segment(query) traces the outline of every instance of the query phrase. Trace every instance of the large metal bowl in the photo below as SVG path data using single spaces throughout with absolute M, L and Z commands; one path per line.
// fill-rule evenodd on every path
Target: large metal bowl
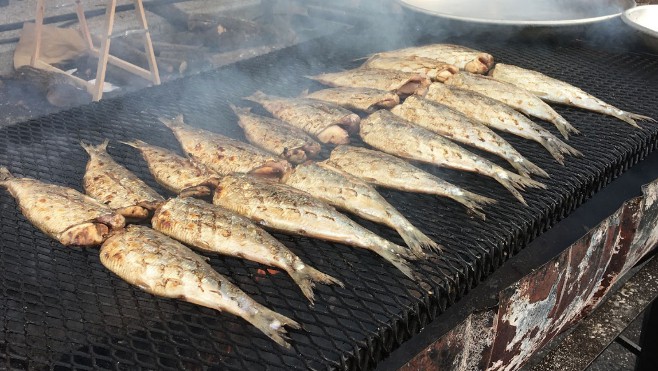
M 410 9 L 438 17 L 466 22 L 494 25 L 523 26 L 552 27 L 585 25 L 611 19 L 617 17 L 626 10 L 635 7 L 635 0 L 500 0 L 496 1 L 486 0 L 397 0 L 404 6 Z
M 621 17 L 625 23 L 640 33 L 647 46 L 657 51 L 658 51 L 658 5 L 646 5 L 630 9 L 624 12 Z

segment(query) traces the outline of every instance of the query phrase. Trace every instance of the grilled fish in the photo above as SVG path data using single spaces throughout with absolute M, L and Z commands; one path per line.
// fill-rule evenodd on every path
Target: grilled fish
M 221 175 L 236 173 L 251 173 L 256 175 L 278 177 L 290 170 L 291 166 L 288 162 L 246 143 L 209 131 L 192 127 L 184 123 L 183 116 L 179 115 L 173 120 L 160 118 L 160 121 L 170 128 L 180 143 L 185 152 L 196 161 L 206 166 Z
M 386 57 L 400 57 L 415 56 L 433 59 L 454 65 L 460 69 L 473 73 L 482 74 L 486 74 L 494 64 L 494 59 L 492 55 L 479 51 L 457 45 L 447 44 L 432 44 L 424 46 L 414 47 L 378 53 L 378 55 Z
M 406 244 L 418 254 L 422 254 L 423 248 L 440 251 L 439 245 L 433 241 L 410 223 L 402 214 L 385 200 L 371 185 L 356 177 L 321 163 L 308 163 L 297 166 L 292 172 L 282 178 L 282 182 L 297 189 L 307 192 L 311 195 L 339 209 L 347 211 L 365 219 L 388 226 L 396 230 L 404 240 Z
M 407 56 L 390 56 L 374 55 L 363 64 L 362 68 L 393 70 L 404 72 L 418 73 L 424 75 L 433 81 L 442 82 L 451 76 L 458 73 L 459 69 L 456 66 L 430 58 L 421 57 L 413 55 Z
M 301 129 L 315 137 L 322 143 L 343 144 L 349 143 L 349 132 L 357 131 L 360 120 L 359 116 L 341 107 L 334 104 L 306 98 L 287 98 L 267 95 L 259 91 L 246 99 L 260 104 L 274 116 L 292 125 Z
M 333 73 L 328 73 L 307 77 L 323 84 L 336 87 L 350 87 L 371 88 L 394 92 L 399 95 L 424 94 L 431 82 L 427 77 L 417 73 L 378 69 L 361 68 Z
M 525 69 L 516 66 L 503 64 L 499 64 L 489 73 L 494 79 L 510 83 L 529 91 L 545 101 L 573 106 L 607 115 L 613 116 L 635 127 L 639 127 L 635 120 L 646 120 L 655 122 L 656 120 L 648 116 L 638 114 L 625 111 L 615 107 L 587 93 L 581 89 L 562 81 L 547 76 L 539 72 Z
M 460 113 L 440 104 L 418 97 L 408 97 L 404 103 L 391 110 L 392 113 L 410 122 L 454 141 L 466 144 L 497 155 L 507 160 L 521 175 L 528 176 L 532 174 L 548 177 L 547 173 L 527 159 L 517 151 L 504 139 L 487 127 L 477 122 L 472 121 Z
M 151 173 L 157 182 L 162 185 L 171 192 L 183 196 L 193 196 L 200 197 L 210 195 L 212 190 L 219 185 L 220 175 L 200 164 L 196 163 L 190 159 L 182 157 L 167 149 L 146 143 L 140 140 L 133 140 L 121 142 L 139 150 L 146 162 Z
M 218 273 L 198 255 L 180 243 L 145 226 L 130 225 L 124 230 L 117 232 L 105 241 L 100 250 L 100 261 L 104 266 L 127 282 L 153 295 L 181 300 L 220 311 L 225 311 L 241 317 L 253 325 L 283 347 L 290 348 L 284 326 L 299 329 L 298 323 L 259 304 L 227 279 Z
M 329 166 L 348 173 L 374 185 L 408 192 L 430 194 L 450 198 L 460 203 L 483 219 L 485 215 L 482 211 L 483 205 L 496 203 L 495 200 L 472 193 L 424 171 L 399 158 L 383 152 L 359 147 L 347 146 L 338 146 L 332 151 L 329 159 L 323 162 Z
M 125 218 L 100 202 L 73 189 L 57 185 L 45 183 L 31 178 L 16 178 L 4 167 L 0 167 L 0 186 L 5 187 L 16 200 L 22 213 L 30 222 L 47 235 L 65 245 L 93 246 L 102 243 L 112 230 L 123 228 L 125 224 Z
M 501 102 L 529 116 L 532 116 L 553 123 L 566 140 L 569 138 L 569 133 L 578 133 L 580 132 L 550 106 L 533 94 L 527 90 L 506 82 L 500 81 L 487 76 L 480 75 L 463 72 L 452 76 L 446 79 L 445 84 L 476 92 Z
M 143 219 L 147 217 L 150 211 L 155 209 L 160 203 L 164 202 L 164 198 L 127 169 L 115 162 L 106 150 L 109 141 L 105 140 L 102 144 L 95 146 L 81 142 L 81 145 L 90 156 L 83 179 L 83 186 L 87 194 L 117 211 L 126 218 Z
M 565 143 L 548 131 L 512 108 L 496 100 L 474 92 L 457 88 L 443 84 L 433 84 L 426 95 L 427 99 L 438 102 L 456 110 L 468 117 L 478 121 L 490 127 L 516 135 L 539 143 L 553 156 L 558 163 L 564 164 L 564 154 L 582 156 L 582 153 Z
M 394 265 L 407 276 L 414 279 L 414 275 L 407 259 L 415 258 L 410 250 L 392 243 L 376 235 L 337 211 L 332 207 L 304 192 L 283 184 L 266 181 L 243 175 L 230 175 L 223 179 L 222 186 L 214 195 L 213 203 L 241 214 L 262 225 L 282 232 L 312 237 L 367 249 L 376 253 Z
M 296 127 L 290 125 L 280 120 L 253 114 L 248 108 L 242 108 L 230 105 L 234 112 L 238 117 L 240 127 L 244 130 L 246 138 L 250 143 L 280 156 L 293 163 L 301 163 L 306 161 L 307 159 L 316 157 L 321 150 L 321 145 L 309 136 L 302 130 Z
M 368 88 L 342 87 L 336 88 L 329 88 L 316 91 L 305 95 L 305 98 L 315 99 L 336 104 L 348 109 L 367 112 L 372 112 L 381 108 L 391 108 L 400 103 L 400 99 L 397 94 L 388 91 Z
M 528 187 L 546 188 L 543 184 L 526 177 L 510 172 L 491 162 L 466 150 L 447 139 L 419 126 L 413 124 L 385 110 L 380 110 L 362 121 L 360 135 L 364 142 L 379 150 L 409 159 L 451 168 L 479 173 L 493 178 L 506 188 L 522 203 L 527 204 L 517 189 Z
M 195 198 L 175 198 L 169 200 L 158 209 L 152 219 L 152 226 L 156 230 L 195 248 L 204 251 L 239 257 L 282 269 L 287 272 L 300 287 L 304 295 L 313 303 L 314 297 L 313 288 L 316 282 L 343 285 L 340 281 L 307 265 L 284 245 L 248 219 L 228 210 Z

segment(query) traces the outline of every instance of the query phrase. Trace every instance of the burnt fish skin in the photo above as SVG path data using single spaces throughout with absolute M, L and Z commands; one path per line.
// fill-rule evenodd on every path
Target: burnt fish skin
M 251 173 L 256 175 L 277 178 L 291 169 L 291 165 L 285 160 L 271 154 L 249 144 L 212 132 L 186 125 L 181 114 L 172 120 L 164 118 L 159 119 L 163 124 L 170 128 L 181 145 L 186 154 L 195 160 L 221 175 L 236 173 Z
M 220 179 L 220 175 L 200 164 L 196 163 L 189 158 L 182 157 L 170 150 L 157 146 L 149 144 L 140 140 L 132 140 L 120 142 L 139 150 L 146 162 L 151 173 L 157 182 L 173 193 L 188 196 L 201 197 L 210 195 L 212 191 L 219 183 Z
M 322 74 L 314 76 L 307 76 L 308 78 L 329 86 L 339 87 L 371 88 L 394 92 L 399 95 L 423 94 L 427 91 L 427 87 L 431 84 L 431 80 L 427 77 L 418 73 L 412 72 L 403 72 L 395 70 L 391 70 L 364 68 L 358 68 L 339 72 Z
M 426 76 L 432 81 L 443 82 L 451 76 L 460 72 L 458 67 L 435 59 L 416 56 L 415 55 L 405 56 L 396 56 L 374 55 L 363 64 L 362 68 L 382 69 L 416 73 Z
M 451 44 L 430 44 L 422 46 L 412 47 L 396 50 L 378 53 L 377 55 L 388 57 L 402 57 L 415 56 L 433 59 L 454 65 L 460 69 L 473 73 L 480 74 L 486 74 L 494 65 L 494 57 L 490 54 L 462 46 Z
M 408 246 L 418 254 L 422 254 L 424 249 L 440 251 L 440 246 L 410 223 L 402 214 L 385 200 L 372 186 L 358 178 L 322 163 L 309 163 L 298 166 L 291 172 L 282 178 L 283 183 L 306 192 L 319 199 L 337 208 L 351 213 L 368 220 L 385 225 L 397 231 Z
M 83 179 L 83 185 L 86 193 L 90 196 L 116 210 L 126 218 L 141 219 L 148 217 L 150 211 L 154 210 L 160 203 L 164 202 L 164 198 L 151 188 L 134 174 L 124 167 L 115 162 L 107 152 L 108 139 L 101 144 L 96 146 L 82 142 L 81 145 L 90 156 L 88 161 Z
M 470 152 L 447 139 L 432 132 L 407 121 L 385 110 L 380 110 L 362 121 L 360 132 L 361 138 L 368 144 L 377 149 L 405 158 L 444 167 L 473 172 L 488 176 L 496 180 L 525 205 L 525 200 L 518 190 L 526 187 L 545 188 L 543 184 L 511 172 L 481 157 Z
M 498 63 L 490 73 L 490 76 L 497 80 L 507 82 L 525 89 L 529 91 L 545 101 L 572 106 L 615 117 L 635 127 L 639 127 L 636 121 L 641 120 L 645 120 L 655 122 L 656 120 L 648 116 L 625 111 L 615 107 L 589 94 L 581 89 L 562 81 L 550 77 L 539 72 L 521 68 L 516 66 Z
M 327 88 L 310 93 L 306 93 L 303 97 L 333 103 L 350 110 L 369 112 L 373 112 L 380 108 L 388 109 L 393 107 L 400 103 L 400 99 L 398 95 L 392 92 L 378 89 L 354 87 L 339 87 L 335 88 Z
M 497 155 L 505 159 L 523 176 L 529 176 L 533 174 L 548 177 L 547 173 L 523 156 L 508 142 L 486 126 L 476 121 L 471 120 L 460 113 L 446 106 L 418 97 L 412 97 L 407 98 L 404 103 L 391 110 L 392 113 L 428 130 L 453 140 Z
M 321 150 L 321 145 L 302 130 L 277 119 L 262 116 L 251 113 L 250 109 L 231 105 L 231 108 L 238 117 L 238 124 L 243 130 L 248 141 L 252 144 L 274 154 L 278 155 L 295 164 L 302 163 L 317 156 Z
M 113 230 L 123 228 L 125 224 L 124 217 L 102 203 L 71 188 L 47 183 L 30 178 L 21 178 L 13 176 L 6 167 L 0 167 L 0 186 L 5 187 L 16 200 L 23 215 L 35 226 L 45 234 L 66 246 L 92 246 L 101 244 Z
M 547 130 L 512 108 L 496 100 L 475 92 L 461 89 L 443 84 L 433 84 L 425 97 L 430 100 L 438 102 L 458 111 L 468 117 L 492 128 L 510 133 L 539 143 L 549 152 L 558 163 L 564 165 L 565 155 L 582 156 L 581 152 L 562 141 Z
M 402 159 L 380 151 L 361 147 L 347 146 L 338 146 L 332 151 L 329 159 L 322 162 L 328 166 L 350 174 L 376 186 L 408 192 L 428 194 L 449 198 L 462 204 L 479 217 L 485 220 L 485 214 L 481 211 L 484 205 L 496 203 L 495 200 L 468 191 L 420 169 Z
M 243 318 L 283 347 L 290 348 L 285 325 L 299 330 L 300 324 L 261 305 L 223 276 L 216 272 L 204 259 L 182 244 L 148 227 L 135 225 L 130 225 L 125 229 L 117 232 L 105 241 L 100 250 L 100 261 L 108 269 L 127 282 L 151 294 L 162 297 L 177 299 L 223 312 L 227 312 Z
M 337 211 L 332 207 L 307 193 L 286 185 L 242 175 L 232 175 L 224 178 L 220 189 L 214 193 L 213 203 L 236 212 L 265 227 L 285 233 L 311 237 L 366 249 L 376 253 L 394 265 L 408 277 L 416 279 L 407 260 L 416 258 L 409 249 L 394 244 L 376 235 Z
M 574 127 L 551 107 L 539 98 L 527 90 L 506 82 L 496 80 L 488 76 L 485 76 L 463 72 L 449 77 L 444 83 L 461 89 L 468 90 L 478 93 L 501 102 L 526 115 L 535 117 L 550 122 L 555 125 L 566 140 L 571 132 L 577 134 L 580 132 Z
M 303 130 L 323 143 L 340 144 L 349 144 L 349 133 L 357 131 L 360 120 L 359 116 L 335 104 L 307 98 L 289 98 L 267 95 L 258 91 L 252 95 L 243 99 L 258 103 L 275 117 Z
M 283 244 L 248 219 L 224 208 L 193 198 L 174 198 L 169 200 L 156 211 L 152 219 L 152 225 L 154 229 L 166 235 L 202 251 L 238 257 L 281 269 L 287 272 L 299 286 L 304 294 L 312 303 L 314 299 L 313 288 L 316 282 L 344 285 L 336 279 L 325 274 L 306 264 Z

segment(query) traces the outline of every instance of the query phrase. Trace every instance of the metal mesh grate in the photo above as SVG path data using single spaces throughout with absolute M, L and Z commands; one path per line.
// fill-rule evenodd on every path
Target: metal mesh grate
M 101 266 L 95 249 L 64 248 L 35 229 L 24 218 L 7 192 L 0 192 L 0 290 L 0 368 L 43 369 L 143 368 L 158 369 L 200 369 L 212 366 L 239 370 L 257 368 L 287 369 L 368 368 L 414 334 L 531 240 L 657 146 L 658 125 L 644 124 L 645 130 L 636 130 L 615 119 L 583 111 L 561 107 L 557 110 L 584 133 L 569 142 L 584 153 L 583 159 L 568 158 L 566 168 L 556 164 L 538 144 L 503 135 L 523 154 L 550 173 L 547 190 L 525 192 L 530 207 L 523 207 L 493 180 L 467 173 L 424 167 L 470 190 L 498 199 L 500 203 L 487 209 L 487 222 L 468 217 L 462 207 L 449 199 L 382 190 L 385 197 L 423 231 L 448 248 L 442 256 L 416 264 L 417 271 L 435 286 L 430 296 L 386 262 L 370 252 L 311 239 L 274 235 L 308 263 L 346 283 L 346 288 L 318 286 L 316 306 L 312 309 L 286 274 L 258 274 L 259 264 L 213 255 L 210 264 L 261 303 L 303 323 L 304 331 L 291 332 L 293 351 L 286 352 L 240 318 L 178 301 L 159 299 L 126 284 Z M 384 47 L 368 39 L 346 34 L 341 37 L 310 42 L 277 53 L 119 98 L 63 112 L 0 130 L 0 162 L 16 173 L 80 189 L 87 156 L 78 144 L 81 139 L 97 143 L 106 138 L 112 139 L 109 150 L 113 157 L 165 195 L 165 191 L 154 182 L 138 153 L 116 141 L 132 138 L 179 150 L 173 135 L 155 119 L 160 115 L 185 114 L 188 123 L 243 139 L 228 105 L 257 89 L 290 96 L 318 86 L 305 79 L 306 75 L 356 66 L 352 60 Z M 591 50 L 540 46 L 472 45 L 490 51 L 500 61 L 536 69 L 579 86 L 620 107 L 658 117 L 654 100 L 658 93 L 658 60 L 640 55 L 615 55 Z M 364 226 L 397 243 L 403 243 L 394 231 L 359 219 Z M 346 38 L 352 42 L 352 49 L 338 47 Z M 504 161 L 486 156 L 506 167 Z

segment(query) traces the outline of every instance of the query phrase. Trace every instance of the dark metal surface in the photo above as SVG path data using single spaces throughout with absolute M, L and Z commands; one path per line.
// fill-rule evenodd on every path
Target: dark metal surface
M 645 130 L 637 130 L 613 118 L 568 108 L 557 109 L 584 133 L 569 142 L 586 155 L 580 159 L 569 158 L 565 167 L 556 164 L 539 145 L 505 135 L 516 148 L 550 174 L 547 190 L 534 190 L 524 194 L 530 206 L 523 207 L 495 182 L 477 175 L 426 168 L 468 189 L 500 200 L 498 204 L 487 208 L 487 221 L 475 220 L 453 201 L 427 196 L 382 190 L 382 194 L 417 226 L 447 248 L 443 255 L 415 265 L 417 270 L 434 288 L 430 295 L 385 262 L 369 252 L 310 239 L 276 235 L 303 260 L 347 283 L 345 288 L 318 286 L 315 308 L 311 308 L 286 274 L 258 275 L 259 265 L 230 258 L 211 257 L 211 265 L 264 305 L 300 321 L 305 330 L 291 333 L 293 352 L 284 351 L 251 326 L 236 317 L 172 300 L 158 299 L 124 283 L 101 266 L 95 249 L 70 249 L 53 242 L 26 221 L 7 192 L 0 192 L 0 262 L 1 314 L 0 365 L 9 368 L 116 368 L 197 369 L 210 366 L 232 369 L 370 368 L 438 315 L 530 241 L 656 147 L 658 125 L 644 125 Z M 82 139 L 96 143 L 111 138 L 110 154 L 164 194 L 153 180 L 137 153 L 116 141 L 135 138 L 178 150 L 177 143 L 169 131 L 157 122 L 157 116 L 183 113 L 190 124 L 243 139 L 228 105 L 258 89 L 282 95 L 297 95 L 305 89 L 318 87 L 302 76 L 356 66 L 353 60 L 378 50 L 404 46 L 411 42 L 442 41 L 437 37 L 392 41 L 347 35 L 305 43 L 277 53 L 119 98 L 45 117 L 0 130 L 0 164 L 7 165 L 13 172 L 80 189 L 86 155 L 77 143 Z M 623 108 L 658 117 L 658 109 L 652 101 L 658 94 L 658 60 L 634 54 L 619 55 L 578 48 L 559 48 L 542 45 L 468 45 L 490 51 L 501 61 L 535 69 L 577 85 Z M 397 243 L 403 243 L 393 231 L 359 219 L 364 226 Z

